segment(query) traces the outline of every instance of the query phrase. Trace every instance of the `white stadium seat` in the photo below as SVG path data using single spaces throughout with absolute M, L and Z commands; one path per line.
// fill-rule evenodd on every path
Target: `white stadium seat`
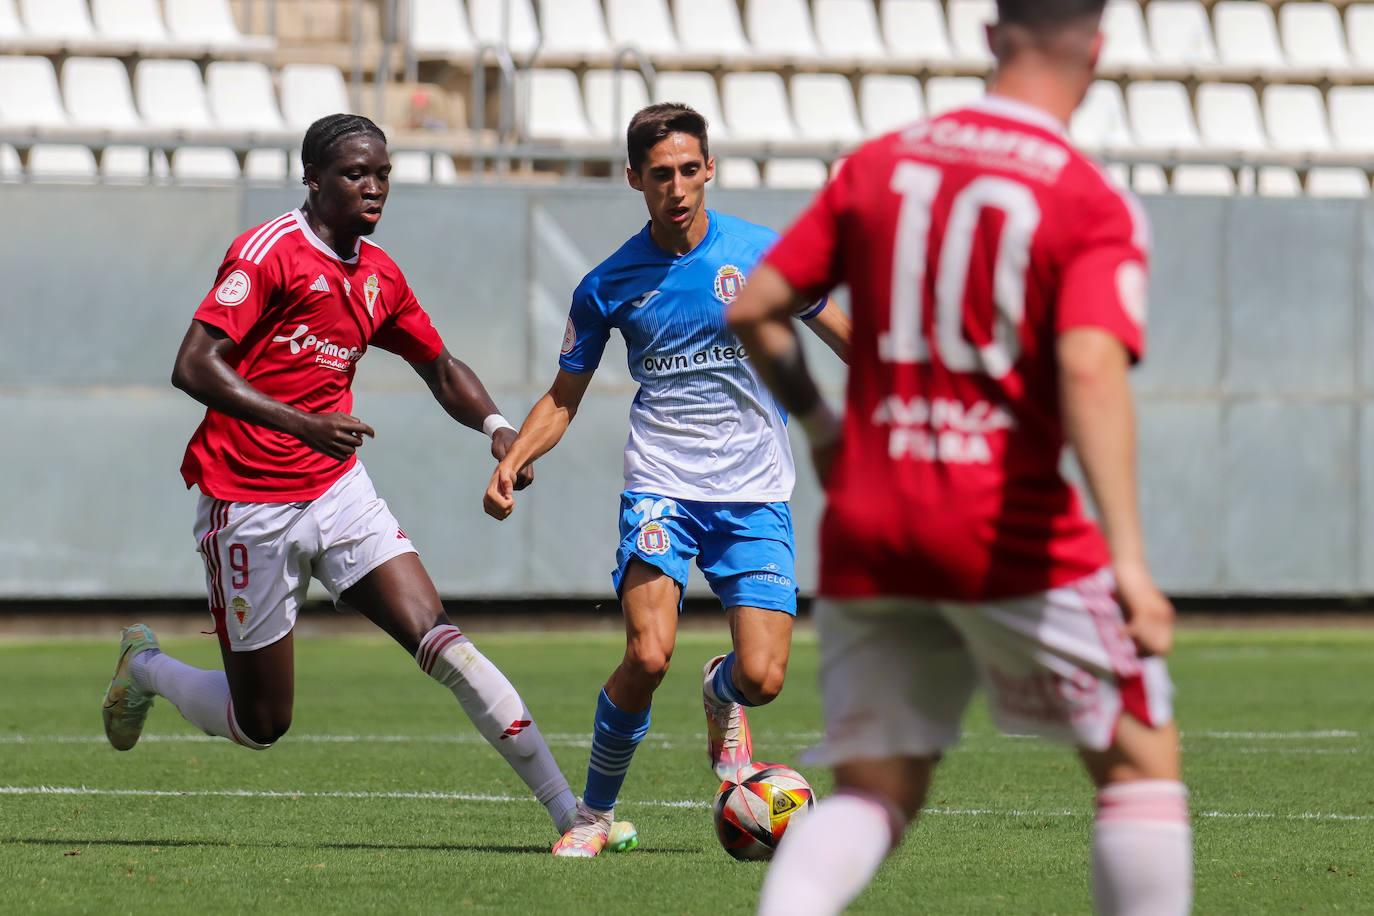
M 872 0 L 812 0 L 816 33 L 822 54 L 826 57 L 870 61 L 886 58 L 887 52 L 881 39 L 876 12 Z
M 571 70 L 551 68 L 520 71 L 516 89 L 518 110 L 522 112 L 520 122 L 527 138 L 584 141 L 592 137 L 592 129 L 583 112 L 582 94 L 576 76 Z
M 236 26 L 228 0 L 163 0 L 167 26 L 173 40 L 202 43 L 218 54 L 248 54 L 269 51 L 275 47 L 275 40 L 266 36 L 242 34 Z M 176 171 L 174 164 L 172 171 L 175 177 Z
M 584 75 L 584 90 L 587 113 L 594 135 L 600 138 L 618 141 L 624 137 L 630 118 L 640 109 L 649 104 L 648 90 L 641 73 L 636 70 L 611 71 L 607 70 L 592 70 Z
M 987 44 L 986 25 L 996 19 L 996 0 L 949 0 L 947 8 L 948 22 L 952 46 L 956 57 L 965 61 L 992 64 L 992 56 Z
M 1221 165 L 1186 164 L 1176 166 L 1173 173 L 1172 189 L 1175 193 L 1191 195 L 1231 196 L 1237 193 L 1237 184 L 1234 176 L 1230 169 Z
M 103 38 L 128 43 L 143 53 L 156 53 L 195 56 L 203 51 L 203 45 L 191 42 L 178 42 L 173 40 L 163 20 L 157 0 L 91 0 L 91 11 L 95 32 Z
M 1374 86 L 1335 86 L 1329 91 L 1327 100 L 1333 144 L 1338 150 L 1363 153 L 1374 153 Z
M 746 32 L 755 51 L 761 55 L 804 60 L 811 60 L 821 56 L 812 27 L 809 5 L 805 0 L 745 0 L 744 8 Z
M 1359 67 L 1374 68 L 1374 3 L 1355 3 L 1346 7 L 1345 20 L 1345 30 L 1348 46 L 1352 53 L 1353 63 Z
M 879 13 L 884 39 L 892 57 L 916 63 L 942 63 L 952 61 L 955 55 L 950 40 L 944 12 L 939 0 L 880 0 Z
M 1280 166 L 1259 167 L 1256 184 L 1256 190 L 1261 196 L 1270 197 L 1290 198 L 1301 196 L 1303 192 L 1298 174 L 1294 169 Z
M 1104 68 L 1119 68 L 1128 70 L 1135 67 L 1147 67 L 1155 62 L 1147 36 L 1144 17 L 1139 3 L 1134 0 L 1109 0 L 1104 11 L 1101 27 L 1105 37 L 1100 62 Z
M 765 187 L 789 189 L 815 189 L 824 185 L 829 177 L 824 161 L 812 159 L 770 159 L 765 163 L 763 173 L 763 183 Z
M 7 127 L 31 128 L 60 127 L 70 122 L 59 95 L 57 77 L 52 64 L 46 57 L 0 56 L 0 125 Z
M 715 179 L 722 187 L 737 188 L 759 188 L 762 183 L 759 166 L 754 160 L 736 157 L 721 157 L 716 160 L 716 175 Z
M 475 53 L 476 45 L 463 0 L 411 0 L 409 24 L 409 38 L 411 47 L 417 56 L 424 59 L 470 60 Z
M 1339 12 L 1331 4 L 1323 2 L 1290 2 L 1279 7 L 1278 20 L 1283 49 L 1288 62 L 1295 67 L 1335 70 L 1350 69 L 1351 61 Z
M 1279 70 L 1285 68 L 1286 62 L 1279 41 L 1273 10 L 1268 4 L 1259 0 L 1220 0 L 1213 9 L 1216 42 L 1221 63 L 1234 67 Z
M 666 0 L 607 0 L 607 28 L 614 48 L 630 46 L 654 56 L 671 56 L 679 53 L 681 48 L 672 24 L 672 19 Z
M 1136 193 L 1144 195 L 1162 195 L 1169 193 L 1168 180 L 1163 168 L 1157 165 L 1149 164 L 1139 164 L 1133 166 L 1131 170 L 1131 187 Z
M 745 35 L 735 0 L 673 0 L 674 24 L 684 51 L 695 54 L 725 57 L 749 56 L 751 49 Z
M 1190 66 L 1206 66 L 1218 63 L 1218 56 L 1206 10 L 1198 0 L 1152 0 L 1145 9 L 1154 56 L 1160 63 Z
M 250 149 L 246 154 L 243 165 L 243 178 L 253 181 L 281 183 L 286 181 L 291 170 L 292 163 L 299 163 L 299 156 L 292 157 L 286 150 L 271 148 Z
M 70 57 L 63 62 L 61 73 L 61 87 L 66 109 L 73 124 L 86 127 L 116 130 L 137 130 L 144 125 L 134 106 L 129 75 L 123 63 L 115 57 Z
M 257 61 L 230 61 L 216 60 L 207 65 L 205 79 L 209 105 L 218 125 L 229 129 L 274 132 L 284 131 L 286 126 L 278 107 L 272 77 L 265 64 Z
M 199 69 L 194 62 L 187 60 L 144 59 L 136 64 L 134 72 L 134 92 L 139 112 L 147 125 L 181 130 L 209 128 L 214 126 Z
M 524 57 L 534 52 L 540 41 L 540 35 L 534 12 L 529 0 L 467 0 L 474 37 L 481 43 L 507 46 L 513 55 Z M 509 10 L 509 21 L 506 17 L 507 6 Z
M 7 143 L 0 143 L 0 182 L 17 182 L 23 180 L 23 166 L 18 151 L 11 145 Z
M 19 0 L 19 12 L 27 34 L 35 38 L 53 40 L 68 44 L 89 45 L 95 42 L 96 35 L 87 3 L 83 0 Z
M 659 73 L 655 84 L 653 102 L 670 102 L 686 104 L 702 115 L 708 121 L 708 138 L 726 139 L 732 135 L 724 117 L 714 77 L 710 73 L 688 71 Z
M 461 180 L 453 158 L 447 154 L 437 153 L 432 156 L 432 183 L 446 185 L 458 184 Z
M 0 0 L 0 42 L 7 44 L 21 44 L 27 37 L 27 33 L 19 17 L 13 0 Z M 18 163 L 18 154 L 11 145 L 0 145 L 0 163 L 8 159 L 10 152 L 14 155 L 14 163 Z
M 1263 125 L 1258 98 L 1254 89 L 1249 84 L 1204 83 L 1199 87 L 1196 98 L 1197 123 L 1202 140 L 1207 147 L 1255 152 L 1263 152 L 1270 147 Z
M 1306 189 L 1308 196 L 1315 197 L 1364 198 L 1370 196 L 1370 179 L 1361 169 L 1346 167 L 1319 167 L 1310 169 L 1307 178 Z
M 330 114 L 348 111 L 351 107 L 346 84 L 342 72 L 335 66 L 324 64 L 289 63 L 282 66 L 279 74 L 282 114 L 289 129 L 303 131 L 318 118 Z
M 1131 129 L 1138 143 L 1150 148 L 1169 149 L 1192 149 L 1200 146 L 1200 139 L 1193 118 L 1192 108 L 1185 88 L 1181 83 L 1170 81 L 1138 81 L 1128 84 L 1126 91 L 1127 106 Z
M 1333 148 L 1324 105 L 1320 91 L 1317 87 L 1308 85 L 1272 85 L 1264 88 L 1261 104 L 1268 135 L 1274 148 L 1285 151 L 1325 151 Z
M 410 150 L 401 150 L 391 154 L 391 182 L 398 183 L 424 184 L 431 182 L 433 171 L 433 163 L 431 154 L 422 151 Z
M 150 177 L 150 151 L 147 147 L 115 145 L 104 148 L 100 156 L 99 169 L 102 180 L 112 182 L 124 182 L 147 183 Z
M 784 83 L 778 72 L 739 72 L 727 73 L 722 80 L 722 102 L 731 137 L 761 142 L 793 140 L 797 138 L 797 130 L 789 114 L 790 108 Z
M 28 156 L 28 174 L 31 181 L 92 182 L 97 181 L 98 171 L 95 156 L 86 146 L 62 144 L 36 144 L 30 148 Z
M 1070 124 L 1070 135 L 1075 144 L 1091 150 L 1114 150 L 1130 148 L 1134 143 L 1129 127 L 1124 98 L 1120 86 L 1114 82 L 1099 80 L 1090 87 L 1083 102 L 1072 117 Z
M 606 28 L 600 0 L 539 0 L 540 31 L 544 39 L 539 54 L 566 57 L 610 57 L 611 43 Z
M 895 74 L 866 74 L 860 79 L 859 96 L 859 109 L 864 129 L 872 136 L 881 135 L 919 120 L 925 115 L 925 105 L 919 82 L 915 77 Z
M 929 115 L 935 117 L 950 111 L 971 105 L 979 101 L 986 93 L 985 81 L 977 77 L 933 77 L 926 82 L 926 102 Z
M 801 73 L 793 76 L 790 83 L 793 118 L 803 139 L 854 144 L 863 139 L 865 132 L 859 121 L 853 91 L 848 78 L 840 74 L 828 73 L 811 74 Z
M 236 181 L 241 174 L 237 159 L 231 149 L 219 147 L 181 147 L 172 151 L 170 171 L 173 179 L 183 183 L 218 183 Z

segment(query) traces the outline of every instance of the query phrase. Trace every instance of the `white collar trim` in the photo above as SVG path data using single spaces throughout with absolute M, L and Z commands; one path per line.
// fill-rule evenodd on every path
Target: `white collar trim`
M 1004 96 L 989 94 L 970 107 L 991 114 L 1031 124 L 1049 131 L 1059 136 L 1065 136 L 1066 126 L 1044 110 L 1014 99 Z

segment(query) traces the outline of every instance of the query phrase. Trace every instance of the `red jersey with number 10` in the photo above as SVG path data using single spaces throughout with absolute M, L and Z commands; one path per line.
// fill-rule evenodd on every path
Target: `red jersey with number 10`
M 821 538 L 821 595 L 844 598 L 893 595 L 969 601 L 1028 594 L 1069 583 L 1107 564 L 1106 544 L 1059 469 L 1064 440 L 1059 401 L 1055 337 L 1070 328 L 1095 326 L 1117 336 L 1135 360 L 1142 355 L 1147 283 L 1148 227 L 1138 202 L 1066 142 L 1062 126 L 1040 110 L 991 95 L 980 103 L 877 139 L 858 149 L 766 259 L 809 300 L 843 283 L 850 287 L 854 325 L 843 440 L 829 482 Z
M 343 259 L 313 233 L 301 211 L 293 210 L 240 236 L 231 245 L 219 269 L 215 285 L 200 305 L 193 318 L 223 330 L 236 344 L 226 356 L 228 364 L 256 388 L 271 397 L 310 413 L 351 412 L 351 384 L 359 361 L 371 343 L 413 362 L 429 362 L 441 354 L 442 341 L 397 266 L 381 248 L 361 238 L 353 258 Z M 342 462 L 312 450 L 293 436 L 242 421 L 210 409 L 187 447 L 181 470 L 186 486 L 198 485 L 205 494 L 227 501 L 292 502 L 317 498 L 355 464 L 356 455 Z

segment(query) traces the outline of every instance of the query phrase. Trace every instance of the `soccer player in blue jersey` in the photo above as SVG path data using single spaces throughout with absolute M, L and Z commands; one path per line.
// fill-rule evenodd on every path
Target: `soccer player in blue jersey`
M 751 760 L 751 740 L 744 707 L 766 704 L 782 690 L 797 600 L 789 497 L 796 477 L 783 415 L 723 318 L 752 268 L 777 238 L 772 230 L 704 208 L 705 184 L 715 175 L 703 116 L 683 104 L 657 104 L 637 112 L 627 129 L 628 183 L 643 194 L 651 218 L 646 226 L 586 277 L 575 290 L 556 379 L 525 420 L 519 436 L 493 474 L 483 502 L 489 515 L 503 520 L 513 511 L 516 473 L 556 445 L 579 408 L 613 327 L 620 330 L 627 344 L 630 373 L 640 386 L 631 406 L 614 584 L 621 601 L 627 636 L 626 653 L 598 697 L 587 782 L 577 821 L 552 849 L 556 856 L 593 857 L 606 846 L 613 807 L 636 747 L 649 729 L 651 700 L 672 659 L 682 594 L 693 557 L 727 612 L 734 651 L 709 661 L 702 672 L 710 764 L 722 780 Z M 849 318 L 824 298 L 798 314 L 842 358 L 848 348 Z

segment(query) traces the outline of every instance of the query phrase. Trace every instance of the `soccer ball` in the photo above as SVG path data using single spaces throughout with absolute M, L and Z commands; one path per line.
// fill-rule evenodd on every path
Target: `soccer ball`
M 782 764 L 756 762 L 740 769 L 734 779 L 723 782 L 716 794 L 713 806 L 713 819 L 718 839 L 725 851 L 738 860 L 769 860 L 789 825 L 812 811 L 814 793 L 806 779 L 793 769 Z

